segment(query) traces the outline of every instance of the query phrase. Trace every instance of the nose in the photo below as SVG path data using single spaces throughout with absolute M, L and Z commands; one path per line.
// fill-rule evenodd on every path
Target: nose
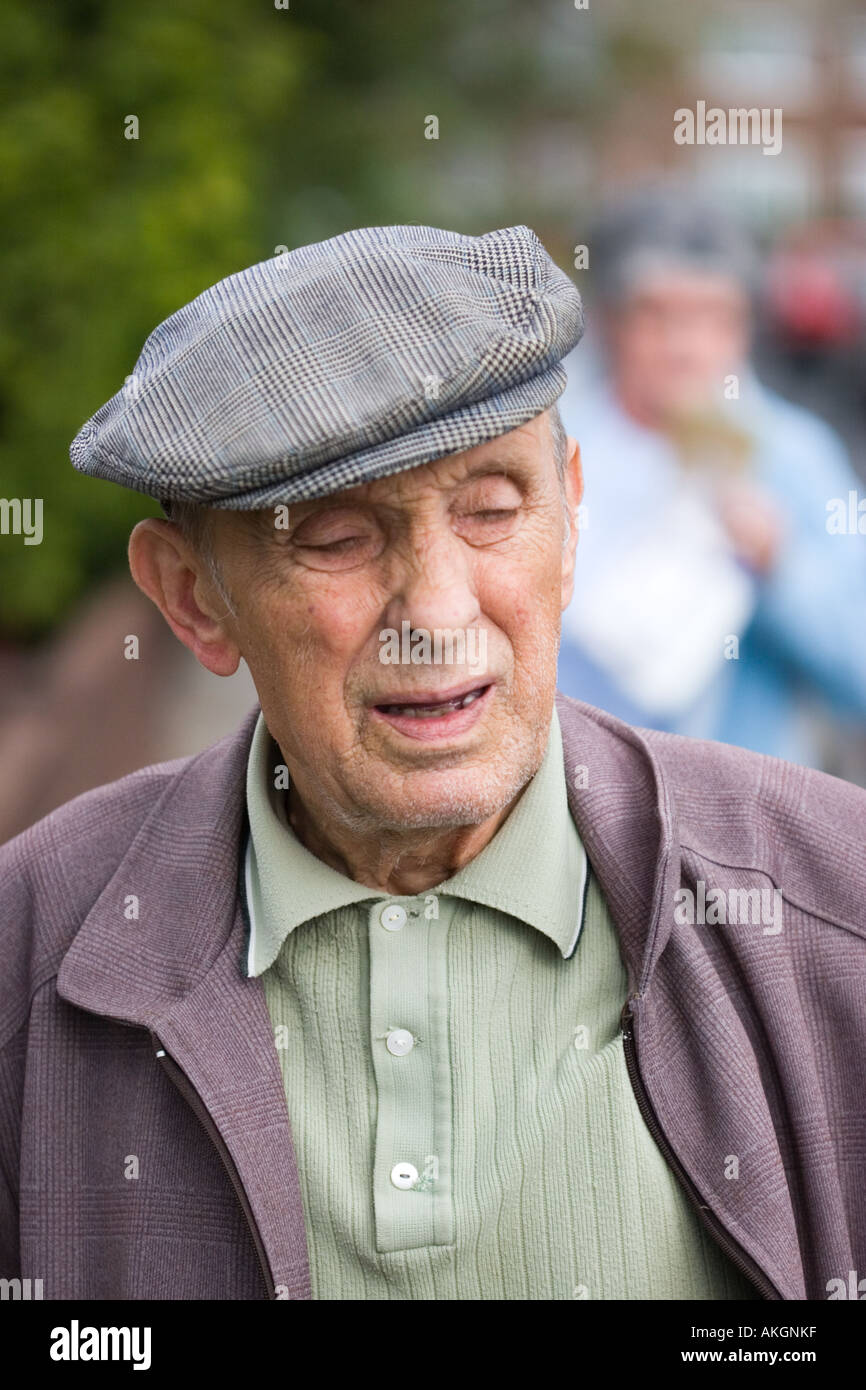
M 475 584 L 473 556 L 470 550 L 443 519 L 441 523 L 425 527 L 423 532 L 408 539 L 406 548 L 394 565 L 390 598 L 387 605 L 385 626 L 400 630 L 402 622 L 408 621 L 413 629 L 466 629 L 478 625 L 481 611 Z

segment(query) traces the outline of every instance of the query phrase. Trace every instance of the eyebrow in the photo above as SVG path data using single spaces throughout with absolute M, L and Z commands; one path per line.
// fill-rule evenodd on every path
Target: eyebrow
M 531 465 L 528 459 L 518 456 L 517 458 L 508 460 L 485 460 L 468 469 L 462 481 L 493 474 L 508 474 L 516 469 L 525 469 Z
M 487 476 L 503 476 L 520 480 L 527 480 L 536 472 L 538 461 L 524 451 L 511 457 L 487 458 L 468 468 L 465 473 L 453 486 L 458 487 L 468 482 Z

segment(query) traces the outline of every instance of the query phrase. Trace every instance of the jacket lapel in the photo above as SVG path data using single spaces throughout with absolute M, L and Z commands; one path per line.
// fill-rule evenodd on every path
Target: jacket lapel
M 637 731 L 600 711 L 557 693 L 556 701 L 560 722 L 570 809 L 615 923 L 628 976 L 630 993 L 643 991 L 669 935 L 672 919 L 661 910 L 679 885 L 679 857 L 675 813 L 658 766 Z
M 147 815 L 134 841 L 64 957 L 57 983 L 61 998 L 91 1012 L 151 1030 L 187 1076 L 210 1114 L 231 1155 L 252 1208 L 280 1297 L 309 1298 L 310 1289 L 304 1215 L 281 1074 L 261 980 L 245 977 L 241 967 L 245 931 L 237 894 L 238 861 L 245 814 L 245 766 L 258 709 L 254 710 L 236 733 L 179 768 Z M 139 774 L 144 782 L 158 773 L 148 770 Z
M 738 1009 L 722 983 L 713 952 L 725 947 L 674 921 L 675 894 L 684 879 L 675 799 L 658 758 L 640 732 L 606 713 L 557 694 L 571 811 L 612 915 L 628 976 L 641 1081 L 665 1137 L 705 1202 L 786 1299 L 805 1298 L 802 1258 L 787 1177 L 763 1073 L 768 1059 L 757 1056 Z M 726 1160 L 734 1156 L 743 1167 L 740 1181 L 725 1180 Z M 747 1002 L 759 1015 L 763 1003 L 758 997 Z

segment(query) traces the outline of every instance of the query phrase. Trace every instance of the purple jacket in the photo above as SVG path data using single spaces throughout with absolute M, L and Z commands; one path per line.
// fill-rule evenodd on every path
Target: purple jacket
M 242 974 L 244 915 L 237 879 L 245 810 L 244 773 L 256 710 L 237 732 L 197 757 L 148 768 L 69 802 L 0 850 L 0 1277 L 42 1279 L 45 1298 L 263 1299 L 311 1297 L 304 1220 L 280 1069 L 261 981 Z M 613 916 L 630 982 L 623 1017 L 626 1059 L 639 1104 L 662 1151 L 709 1229 L 766 1298 L 826 1299 L 834 1281 L 866 1278 L 866 792 L 838 779 L 735 748 L 635 728 L 558 694 L 572 813 Z M 742 902 L 758 887 L 781 909 L 780 930 L 767 919 L 712 925 L 711 902 Z

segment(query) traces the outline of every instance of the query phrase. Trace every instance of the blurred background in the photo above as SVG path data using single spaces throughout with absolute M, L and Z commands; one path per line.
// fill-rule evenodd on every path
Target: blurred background
M 151 328 L 218 279 L 287 248 L 367 224 L 425 222 L 472 234 L 520 222 L 531 226 L 585 295 L 589 330 L 570 367 L 563 418 L 583 446 L 586 489 L 576 598 L 565 619 L 560 688 L 642 723 L 752 745 L 866 783 L 866 501 L 866 227 L 866 14 L 858 3 L 591 0 L 586 9 L 566 0 L 441 0 L 432 6 L 292 0 L 288 8 L 167 0 L 132 7 L 117 0 L 6 0 L 0 57 L 6 95 L 0 154 L 6 228 L 0 336 L 0 495 L 44 499 L 43 543 L 0 534 L 0 840 L 75 794 L 149 762 L 196 751 L 232 728 L 256 697 L 246 672 L 225 682 L 202 671 L 128 579 L 124 547 L 133 522 L 159 510 L 142 496 L 74 472 L 67 448 L 83 421 L 124 383 Z M 759 144 L 677 143 L 674 111 L 697 106 L 781 110 L 783 147 L 768 155 Z M 648 557 L 663 535 L 668 556 L 682 554 L 655 594 L 673 596 L 651 651 L 640 648 L 645 614 L 613 580 L 628 557 Z M 651 199 L 637 219 L 622 202 L 644 192 Z M 600 239 L 608 216 L 620 240 Z

